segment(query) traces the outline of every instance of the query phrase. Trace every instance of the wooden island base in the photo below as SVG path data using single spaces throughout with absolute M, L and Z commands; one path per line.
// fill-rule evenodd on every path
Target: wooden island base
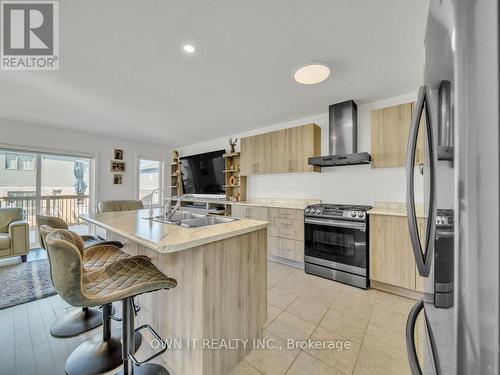
M 176 289 L 156 292 L 139 296 L 136 302 L 142 307 L 138 315 L 138 325 L 148 323 L 165 339 L 180 339 L 183 343 L 183 349 L 171 348 L 162 356 L 166 363 L 179 375 L 215 375 L 228 374 L 252 349 L 253 339 L 262 338 L 263 326 L 267 318 L 267 228 L 254 231 L 177 252 L 162 253 L 144 246 L 108 230 L 107 238 L 120 241 L 125 244 L 123 250 L 132 255 L 147 255 L 162 272 L 178 281 Z M 237 349 L 203 349 L 201 339 L 225 339 L 227 344 L 230 339 L 250 339 L 245 348 L 241 341 Z M 188 339 L 191 346 L 196 344 L 197 348 L 188 348 Z M 150 345 L 147 341 L 142 345 Z

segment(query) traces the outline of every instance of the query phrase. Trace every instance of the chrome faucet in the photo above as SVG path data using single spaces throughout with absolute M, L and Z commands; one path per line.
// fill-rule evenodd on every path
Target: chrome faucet
M 149 219 L 153 219 L 154 218 L 153 209 L 153 200 L 154 194 L 158 191 L 163 194 L 163 197 L 165 197 L 165 193 L 163 189 L 159 188 L 157 188 L 151 192 L 151 198 L 149 212 Z
M 175 199 L 177 199 L 176 205 L 172 208 L 171 205 L 171 201 L 170 199 L 165 207 L 165 217 L 167 221 L 171 221 L 171 220 L 173 216 L 179 209 L 181 205 L 182 201 L 182 196 L 179 196 Z

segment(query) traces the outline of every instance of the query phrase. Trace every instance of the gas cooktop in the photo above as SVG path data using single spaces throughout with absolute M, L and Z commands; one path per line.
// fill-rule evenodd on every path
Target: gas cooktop
M 372 208 L 372 206 L 364 205 L 335 204 L 326 204 L 322 203 L 307 206 L 304 212 L 305 216 L 309 217 L 328 218 L 332 218 L 349 220 L 364 221 L 366 220 L 366 211 Z

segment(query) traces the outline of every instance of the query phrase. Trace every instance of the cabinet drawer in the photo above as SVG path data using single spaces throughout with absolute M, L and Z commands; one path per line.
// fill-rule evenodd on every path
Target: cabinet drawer
M 291 239 L 302 241 L 304 240 L 304 222 L 301 220 L 283 219 L 270 217 L 269 222 L 270 220 L 270 225 L 268 229 L 269 234 L 274 236 Z
M 269 210 L 269 216 L 272 218 L 288 219 L 297 220 L 303 220 L 303 210 L 295 209 L 272 208 L 271 208 Z
M 268 254 L 279 257 L 288 259 L 299 262 L 304 262 L 304 243 L 301 241 L 294 240 L 272 236 L 268 236 Z
M 268 221 L 269 219 L 268 207 L 249 206 L 237 205 L 233 205 L 231 209 L 231 214 L 233 217 L 250 219 Z

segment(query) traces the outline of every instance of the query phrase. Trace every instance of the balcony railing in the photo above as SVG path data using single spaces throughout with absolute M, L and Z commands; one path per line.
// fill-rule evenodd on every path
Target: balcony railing
M 67 222 L 69 226 L 85 223 L 78 216 L 89 213 L 89 195 L 52 195 L 40 197 L 40 211 L 42 215 L 56 216 L 61 218 Z M 24 209 L 26 213 L 26 220 L 30 223 L 30 227 L 34 228 L 36 224 L 36 197 L 0 197 L 0 207 L 19 207 Z

